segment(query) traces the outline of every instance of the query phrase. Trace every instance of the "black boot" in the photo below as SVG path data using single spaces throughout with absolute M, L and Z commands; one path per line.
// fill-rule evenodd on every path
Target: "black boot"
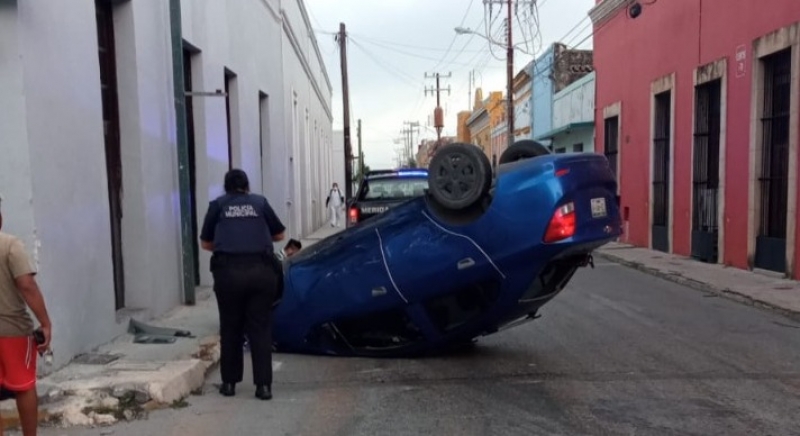
M 268 385 L 257 385 L 256 388 L 255 396 L 260 399 L 263 400 L 269 400 L 272 398 L 271 387 Z
M 219 392 L 224 396 L 228 396 L 228 397 L 236 395 L 235 394 L 235 384 L 233 383 L 223 383 L 220 387 Z

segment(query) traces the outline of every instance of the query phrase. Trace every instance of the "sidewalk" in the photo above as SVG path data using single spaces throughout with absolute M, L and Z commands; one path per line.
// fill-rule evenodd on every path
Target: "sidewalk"
M 46 376 L 40 378 L 37 384 L 40 403 L 40 421 L 64 427 L 106 425 L 122 420 L 135 419 L 150 410 L 166 407 L 182 407 L 184 398 L 204 385 L 206 376 L 219 361 L 218 315 L 215 298 L 210 288 L 198 288 L 197 302 L 196 306 L 180 306 L 158 319 L 147 321 L 148 325 L 190 331 L 193 337 L 176 337 L 174 343 L 134 344 L 134 334 L 125 334 L 87 354 L 75 357 L 71 363 Z M 18 418 L 14 400 L 0 401 L 0 411 L 7 429 L 17 428 Z M 304 249 L 324 238 L 344 230 L 327 225 L 302 240 Z
M 133 342 L 134 334 L 125 334 L 89 353 L 75 357 L 70 364 L 40 379 L 37 384 L 40 403 L 40 420 L 66 426 L 111 424 L 121 419 L 132 419 L 147 410 L 175 404 L 203 385 L 206 374 L 219 360 L 219 345 L 216 302 L 209 288 L 199 288 L 196 306 L 179 306 L 158 320 L 148 321 L 149 325 L 189 330 L 193 337 L 176 337 L 174 343 L 158 344 L 138 344 Z M 14 400 L 0 402 L 0 410 L 7 427 L 13 428 L 18 420 Z
M 708 264 L 686 257 L 664 253 L 620 243 L 611 243 L 595 251 L 596 255 L 664 279 L 703 291 L 717 294 L 756 306 L 770 309 L 796 319 L 800 319 L 800 282 L 781 278 L 766 272 L 753 272 L 717 264 Z
M 340 224 L 340 227 L 331 227 L 329 223 L 326 223 L 323 227 L 301 239 L 301 243 L 303 248 L 310 246 L 317 242 L 330 236 L 338 233 L 344 230 L 344 224 Z

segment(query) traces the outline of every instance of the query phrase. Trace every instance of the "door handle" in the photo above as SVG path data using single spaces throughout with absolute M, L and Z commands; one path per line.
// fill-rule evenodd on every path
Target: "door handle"
M 459 270 L 461 270 L 469 268 L 475 265 L 475 261 L 471 258 L 466 258 L 461 260 L 460 260 L 457 265 Z
M 382 286 L 375 288 L 372 289 L 372 296 L 375 297 L 385 295 L 387 292 L 386 288 Z

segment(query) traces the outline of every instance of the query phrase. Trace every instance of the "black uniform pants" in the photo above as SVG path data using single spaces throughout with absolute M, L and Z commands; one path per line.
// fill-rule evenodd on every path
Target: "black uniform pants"
M 223 383 L 237 383 L 243 380 L 243 352 L 244 333 L 248 335 L 253 367 L 253 380 L 256 385 L 272 385 L 272 307 L 277 291 L 277 275 L 273 264 L 268 255 L 236 255 L 215 253 L 212 259 L 211 268 L 214 279 L 214 287 L 219 311 L 221 342 L 221 374 Z

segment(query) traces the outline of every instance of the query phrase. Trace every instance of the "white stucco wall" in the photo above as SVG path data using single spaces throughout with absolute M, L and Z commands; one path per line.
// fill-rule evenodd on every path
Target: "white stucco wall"
M 94 0 L 60 2 L 0 0 L 0 193 L 3 197 L 4 230 L 22 237 L 40 269 L 39 279 L 55 324 L 56 367 L 125 331 L 129 314 L 143 321 L 180 304 L 182 275 L 177 147 L 170 28 L 169 2 L 122 1 L 115 7 L 114 16 L 123 175 L 123 254 L 125 265 L 126 311 L 115 311 L 108 196 Z M 233 164 L 249 173 L 253 190 L 265 193 L 288 228 L 288 237 L 303 237 L 321 225 L 326 217 L 314 207 L 323 201 L 333 174 L 331 88 L 320 60 L 307 17 L 300 0 L 244 0 L 233 2 L 210 0 L 182 0 L 182 18 L 184 41 L 199 51 L 191 60 L 194 91 L 224 90 L 226 67 L 237 75 L 231 94 Z M 202 220 L 209 201 L 221 193 L 223 177 L 228 168 L 225 99 L 220 97 L 193 98 L 195 128 L 198 225 Z M 212 284 L 205 251 L 200 259 L 201 285 Z M 302 123 L 293 131 L 291 110 L 295 92 Z M 263 159 L 259 137 L 264 119 Z M 290 157 L 294 168 L 294 184 L 289 179 Z M 268 95 L 266 105 L 260 101 L 261 93 Z M 262 119 L 261 108 L 268 108 Z
M 0 28 L 2 44 L 8 43 L 14 59 L 0 62 L 0 88 L 4 94 L 0 101 L 3 124 L 8 116 L 17 125 L 2 128 L 0 144 L 0 184 L 0 189 L 9 199 L 4 203 L 5 231 L 22 237 L 33 254 L 39 271 L 38 280 L 45 295 L 54 326 L 56 362 L 63 364 L 73 355 L 101 342 L 124 330 L 115 318 L 108 202 L 102 129 L 96 28 L 85 23 L 94 23 L 94 3 L 89 0 L 67 2 L 18 2 L 15 9 L 5 0 Z M 18 164 L 7 161 L 5 156 L 13 156 Z M 162 276 L 158 270 L 151 272 L 152 276 Z
M 114 15 L 123 176 L 123 197 L 122 242 L 126 289 L 126 307 L 130 309 L 146 309 L 150 316 L 159 314 L 179 303 L 181 297 L 180 269 L 181 242 L 180 237 L 180 210 L 178 201 L 176 124 L 173 97 L 172 60 L 169 33 L 169 2 L 146 2 L 128 1 L 115 6 Z
M 571 123 L 586 122 L 594 121 L 595 73 L 592 72 L 555 94 L 553 98 L 553 130 Z
M 554 95 L 553 100 L 553 130 L 575 123 L 594 123 L 595 97 L 595 73 L 593 72 L 578 80 Z M 553 138 L 552 146 L 554 151 L 563 147 L 568 153 L 574 151 L 574 144 L 583 143 L 585 152 L 594 152 L 594 127 L 580 127 L 560 134 Z
M 302 2 L 298 0 L 285 0 L 280 2 L 283 21 L 282 43 L 282 62 L 285 86 L 290 97 L 284 107 L 286 113 L 291 114 L 296 110 L 297 118 L 289 118 L 289 128 L 297 133 L 293 145 L 289 170 L 294 174 L 294 188 L 292 204 L 289 208 L 289 215 L 293 215 L 291 234 L 296 237 L 304 237 L 319 228 L 325 219 L 324 208 L 331 176 L 330 168 L 319 164 L 330 152 L 331 142 L 322 138 L 330 138 L 332 130 L 331 85 L 325 73 L 320 54 L 315 48 L 314 32 Z M 297 125 L 292 128 L 292 119 Z
M 527 80 L 514 96 L 515 100 L 515 104 L 514 108 L 515 112 L 514 125 L 515 123 L 514 130 L 517 131 L 531 126 L 531 111 L 532 107 L 530 98 L 532 89 L 530 80 Z M 526 139 L 530 137 L 530 132 L 523 134 L 515 134 L 515 140 Z
M 193 90 L 214 91 L 225 87 L 225 68 L 237 75 L 231 94 L 233 165 L 244 169 L 250 177 L 252 188 L 265 194 L 286 226 L 288 237 L 304 237 L 322 225 L 324 218 L 320 205 L 330 177 L 331 115 L 331 88 L 312 39 L 313 35 L 301 2 L 253 0 L 234 2 L 219 2 L 215 0 L 182 0 L 182 20 L 184 40 L 200 52 L 192 57 Z M 194 99 L 196 148 L 205 150 L 205 154 L 198 152 L 197 172 L 198 186 L 209 186 L 207 192 L 198 192 L 198 224 L 202 219 L 209 201 L 221 194 L 224 174 L 227 170 L 227 127 L 224 97 L 200 97 Z M 267 125 L 261 161 L 259 93 L 267 94 Z M 203 253 L 201 259 L 201 283 L 210 285 L 211 279 L 207 266 L 210 254 Z
M 328 186 L 332 185 L 333 181 L 337 182 L 340 189 L 344 189 L 345 177 L 344 141 L 344 132 L 341 130 L 337 130 L 332 132 L 331 160 L 332 174 Z
M 0 157 L 0 197 L 2 197 L 2 210 L 4 217 L 4 230 L 24 239 L 29 249 L 34 247 L 34 231 L 35 227 L 31 203 L 33 197 L 31 175 L 31 162 L 28 147 L 26 102 L 24 96 L 24 82 L 22 57 L 17 20 L 18 11 L 15 0 L 0 0 Z

